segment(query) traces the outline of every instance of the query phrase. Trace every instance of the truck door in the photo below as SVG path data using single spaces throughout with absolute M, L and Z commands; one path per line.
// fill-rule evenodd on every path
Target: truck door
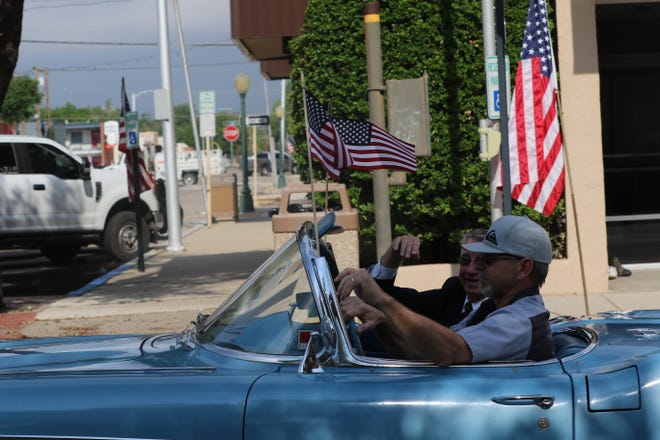
M 93 224 L 95 208 L 95 189 L 92 181 L 83 179 L 80 163 L 72 156 L 46 143 L 15 143 L 14 147 L 19 159 L 19 168 L 22 179 L 18 183 L 24 199 L 27 220 L 33 226 L 39 226 L 46 230 L 61 231 L 90 229 Z

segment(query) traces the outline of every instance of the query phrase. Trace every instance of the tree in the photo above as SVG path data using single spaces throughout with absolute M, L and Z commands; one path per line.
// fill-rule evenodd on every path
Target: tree
M 103 108 L 99 106 L 91 107 L 76 107 L 73 103 L 68 102 L 62 107 L 51 109 L 51 118 L 65 120 L 72 122 L 88 122 L 86 121 L 102 122 L 108 120 L 118 120 L 120 113 L 120 109 L 113 109 L 109 107 L 110 102 L 106 100 L 106 107 Z
M 14 70 L 18 60 L 20 42 L 22 30 L 23 0 L 0 0 L 0 107 L 2 107 L 10 83 L 12 79 Z
M 42 95 L 38 89 L 38 81 L 27 76 L 17 76 L 10 83 L 0 113 L 0 118 L 5 122 L 13 124 L 33 118 L 36 112 L 36 105 L 41 102 Z
M 418 159 L 418 173 L 407 175 L 407 185 L 390 188 L 392 235 L 411 233 L 423 238 L 425 262 L 449 262 L 456 257 L 462 232 L 475 227 L 488 227 L 490 220 L 488 171 L 486 163 L 479 160 L 478 120 L 486 117 L 481 2 L 446 0 L 382 0 L 380 4 L 383 74 L 384 79 L 406 79 L 428 74 L 431 122 L 432 156 Z M 304 180 L 309 180 L 300 77 L 304 73 L 306 86 L 323 104 L 329 105 L 332 116 L 368 120 L 368 99 L 364 36 L 361 11 L 363 2 L 355 0 L 336 1 L 309 0 L 302 32 L 290 45 L 293 55 L 291 102 L 293 120 L 289 125 L 297 145 L 296 156 Z M 340 178 L 347 184 L 353 205 L 358 208 L 360 220 L 361 265 L 375 261 L 375 231 L 371 174 L 347 169 Z M 528 7 L 528 0 L 507 1 L 507 50 L 512 66 L 516 66 Z M 325 178 L 321 167 L 314 161 L 315 179 Z M 563 211 L 548 222 L 563 223 Z

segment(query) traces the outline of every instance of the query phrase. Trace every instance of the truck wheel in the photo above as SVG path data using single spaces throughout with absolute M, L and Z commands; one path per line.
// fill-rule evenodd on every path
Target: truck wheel
M 192 185 L 196 184 L 198 179 L 196 174 L 192 173 L 183 173 L 182 178 L 184 184 L 187 185 Z
M 65 265 L 69 265 L 78 253 L 81 247 L 80 245 L 66 245 L 46 244 L 42 244 L 40 248 L 42 255 L 57 264 Z
M 263 165 L 262 167 L 261 165 L 260 174 L 262 176 L 267 176 L 270 172 L 268 165 Z
M 124 262 L 130 261 L 138 256 L 138 246 L 137 225 L 135 219 L 135 213 L 128 211 L 119 211 L 108 222 L 105 229 L 103 242 L 105 250 L 114 258 L 119 261 Z M 146 250 L 149 243 L 149 231 L 148 226 L 144 218 L 142 218 L 142 228 L 143 242 Z

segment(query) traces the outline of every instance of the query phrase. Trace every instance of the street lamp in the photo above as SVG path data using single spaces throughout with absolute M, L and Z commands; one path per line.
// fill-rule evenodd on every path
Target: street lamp
M 250 85 L 250 79 L 248 75 L 244 73 L 239 73 L 234 79 L 235 86 L 240 98 L 240 122 L 241 144 L 241 158 L 242 188 L 239 199 L 239 208 L 240 212 L 252 212 L 254 209 L 251 192 L 248 185 L 247 162 L 247 137 L 246 120 L 245 97 Z M 256 156 L 254 167 L 256 168 Z
M 137 98 L 143 94 L 149 93 L 153 93 L 155 91 L 152 89 L 148 90 L 143 90 L 136 93 L 132 93 L 131 96 L 131 110 L 133 111 L 137 111 L 136 106 L 136 104 Z
M 284 174 L 284 155 L 285 131 L 285 125 L 284 121 L 285 111 L 282 106 L 278 106 L 275 111 L 277 117 L 280 118 L 280 142 L 279 169 L 279 174 L 278 187 L 282 188 L 286 186 L 286 180 Z

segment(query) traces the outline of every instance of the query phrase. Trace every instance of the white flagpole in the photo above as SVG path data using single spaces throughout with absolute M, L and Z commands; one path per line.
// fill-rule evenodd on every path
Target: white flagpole
M 313 223 L 317 225 L 314 184 L 314 178 L 312 164 L 312 159 L 310 147 L 311 143 L 310 137 L 307 106 L 306 99 L 306 90 L 305 85 L 304 74 L 302 71 L 300 75 L 302 89 L 304 112 L 304 118 L 306 130 L 307 151 L 309 172 L 310 174 L 310 183 L 312 203 L 313 219 Z M 318 228 L 315 226 L 315 235 L 317 252 L 320 256 L 320 249 L 318 232 Z

